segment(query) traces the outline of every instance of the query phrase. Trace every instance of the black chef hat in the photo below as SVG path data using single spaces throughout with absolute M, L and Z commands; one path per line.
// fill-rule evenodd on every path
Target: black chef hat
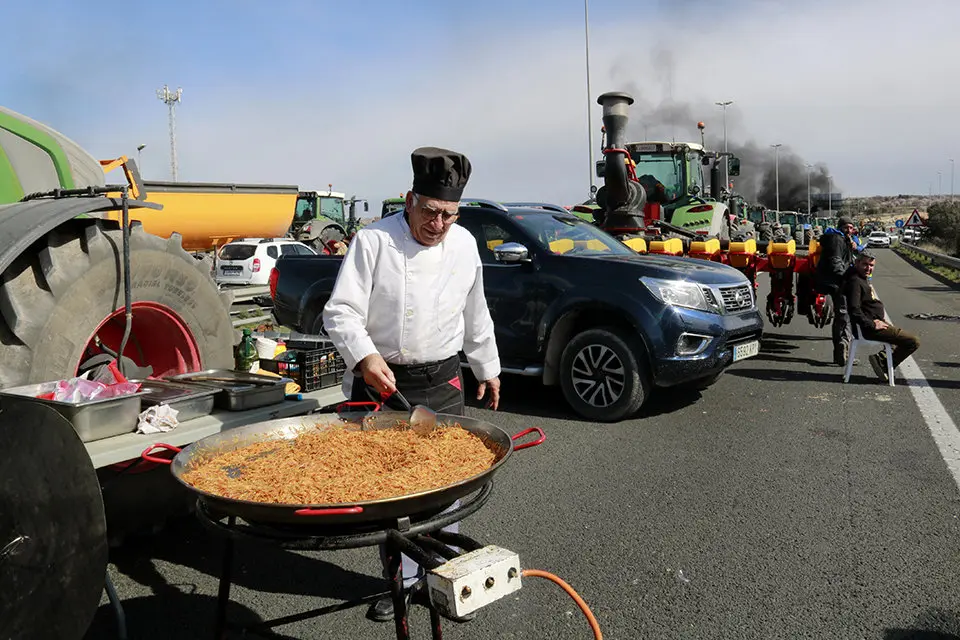
M 445 201 L 459 201 L 472 171 L 470 161 L 462 154 L 445 149 L 433 147 L 420 147 L 410 155 L 414 174 L 413 191 L 423 196 L 436 198 Z

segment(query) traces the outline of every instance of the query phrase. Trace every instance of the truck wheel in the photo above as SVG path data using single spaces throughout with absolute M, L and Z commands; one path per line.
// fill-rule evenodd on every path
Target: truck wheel
M 122 235 L 118 225 L 99 220 L 80 219 L 67 222 L 37 241 L 2 274 L 0 298 L 0 385 L 9 386 L 55 380 L 76 375 L 80 363 L 101 352 L 96 339 L 114 351 L 118 350 L 125 327 L 122 267 Z M 182 249 L 179 234 L 167 239 L 147 234 L 139 224 L 132 225 L 130 235 L 131 285 L 133 308 L 132 330 L 124 354 L 141 366 L 152 366 L 154 376 L 207 368 L 231 367 L 234 333 L 228 310 L 205 265 Z
M 587 419 L 606 422 L 619 420 L 636 412 L 649 394 L 650 382 L 645 363 L 642 359 L 642 349 L 635 340 L 616 328 L 596 328 L 581 332 L 570 341 L 562 353 L 560 379 L 562 390 L 567 401 L 578 414 Z

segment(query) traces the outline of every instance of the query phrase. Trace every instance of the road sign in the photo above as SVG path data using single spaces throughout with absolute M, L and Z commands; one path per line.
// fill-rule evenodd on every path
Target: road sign
M 904 225 L 904 220 L 902 219 L 897 219 L 895 222 L 895 226 L 898 228 L 902 228 Z
M 916 208 L 905 224 L 906 227 L 918 227 L 925 226 L 925 222 L 921 218 L 917 209 Z

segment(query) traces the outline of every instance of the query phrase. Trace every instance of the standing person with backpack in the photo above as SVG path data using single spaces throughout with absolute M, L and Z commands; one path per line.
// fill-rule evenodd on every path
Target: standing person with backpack
M 836 229 L 828 228 L 820 239 L 822 249 L 816 272 L 816 287 L 819 292 L 830 296 L 833 306 L 832 338 L 833 342 L 833 362 L 839 366 L 845 366 L 852 338 L 846 300 L 844 294 L 844 283 L 854 263 L 855 256 L 859 248 L 854 238 L 856 227 L 850 216 L 840 216 Z

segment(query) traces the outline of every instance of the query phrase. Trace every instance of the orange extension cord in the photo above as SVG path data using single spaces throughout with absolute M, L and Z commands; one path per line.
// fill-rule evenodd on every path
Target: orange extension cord
M 573 588 L 560 578 L 555 575 L 545 571 L 533 569 L 523 569 L 521 573 L 521 577 L 539 577 L 547 579 L 560 586 L 576 603 L 586 618 L 593 632 L 595 640 L 602 640 L 602 634 L 598 623 L 589 607 L 586 603 Z

